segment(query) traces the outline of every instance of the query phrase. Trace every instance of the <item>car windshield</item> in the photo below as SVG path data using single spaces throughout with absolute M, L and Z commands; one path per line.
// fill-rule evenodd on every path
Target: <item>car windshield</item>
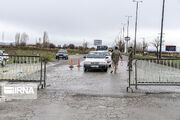
M 105 56 L 111 56 L 109 52 L 104 52 Z
M 58 51 L 58 53 L 67 53 L 67 51 Z
M 90 52 L 87 57 L 88 58 L 105 58 L 107 56 L 102 52 Z

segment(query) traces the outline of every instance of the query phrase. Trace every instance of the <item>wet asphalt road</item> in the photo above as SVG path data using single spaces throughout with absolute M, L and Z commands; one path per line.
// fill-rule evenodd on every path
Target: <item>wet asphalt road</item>
M 69 65 L 69 61 L 61 60 L 54 63 L 50 63 L 47 69 L 47 88 L 42 90 L 38 91 L 38 99 L 34 100 L 14 100 L 0 103 L 0 120 L 154 120 L 180 120 L 180 93 L 168 94 L 157 94 L 131 93 L 126 93 L 128 74 L 126 70 L 127 62 L 126 58 L 124 58 L 123 66 L 119 66 L 118 70 L 118 74 L 111 74 L 109 71 L 106 73 L 98 71 L 94 72 L 90 72 L 84 73 L 82 66 L 79 70 L 76 66 L 77 64 L 77 58 L 81 57 L 81 61 L 83 61 L 83 56 L 73 56 L 73 63 L 75 64 L 74 68 L 70 71 Z

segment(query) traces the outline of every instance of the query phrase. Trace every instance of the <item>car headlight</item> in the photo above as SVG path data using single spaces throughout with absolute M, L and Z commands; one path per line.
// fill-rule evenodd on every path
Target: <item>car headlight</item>
M 84 64 L 91 64 L 91 62 L 87 61 L 85 61 Z
M 107 63 L 110 63 L 112 61 L 107 61 Z

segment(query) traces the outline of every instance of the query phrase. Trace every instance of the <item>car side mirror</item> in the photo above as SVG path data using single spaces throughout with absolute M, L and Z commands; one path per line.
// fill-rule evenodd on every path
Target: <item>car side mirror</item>
M 107 59 L 110 57 L 106 56 L 106 60 Z
M 86 58 L 86 56 L 82 57 L 85 58 Z

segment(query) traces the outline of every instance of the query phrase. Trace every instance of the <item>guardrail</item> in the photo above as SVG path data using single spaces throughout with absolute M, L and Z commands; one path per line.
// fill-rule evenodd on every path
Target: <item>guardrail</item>
M 43 88 L 44 87 L 46 86 L 46 62 L 44 58 L 45 57 L 37 56 L 31 56 L 13 55 L 0 55 L 0 81 L 20 82 L 35 82 L 39 83 L 39 87 Z
M 133 68 L 131 72 L 129 67 L 129 87 L 128 85 L 127 90 L 128 92 L 130 88 L 133 92 L 133 90 L 131 87 L 131 86 L 135 86 L 136 90 L 138 86 L 180 86 L 180 59 L 165 59 L 147 58 L 134 58 L 133 63 Z

